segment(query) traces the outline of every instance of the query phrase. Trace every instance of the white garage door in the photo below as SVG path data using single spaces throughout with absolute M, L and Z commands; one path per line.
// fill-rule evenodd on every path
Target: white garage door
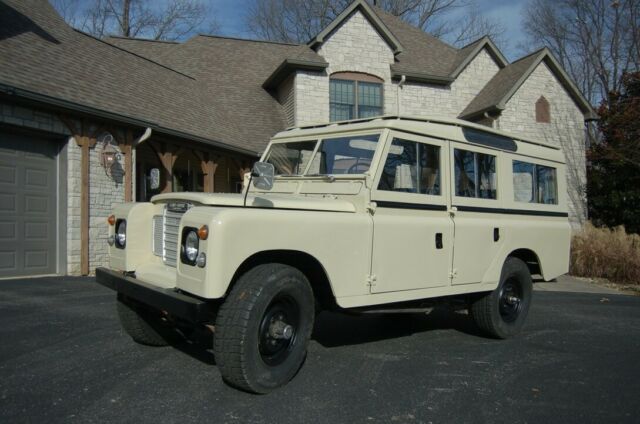
M 17 135 L 0 132 L 0 278 L 33 275 L 56 274 L 57 192 L 57 146 L 55 142 L 30 136 Z

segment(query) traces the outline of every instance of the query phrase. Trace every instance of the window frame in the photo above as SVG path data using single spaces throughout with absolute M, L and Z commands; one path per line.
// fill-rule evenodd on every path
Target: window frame
M 502 182 L 504 171 L 504 164 L 502 163 L 503 151 L 486 148 L 466 143 L 451 140 L 448 157 L 451 164 L 449 171 L 450 189 L 449 193 L 452 206 L 475 206 L 489 208 L 502 208 L 504 203 L 505 195 L 505 190 Z M 480 154 L 490 155 L 495 157 L 495 170 L 496 176 L 495 180 L 496 186 L 496 199 L 489 198 L 457 196 L 456 189 L 454 154 L 456 150 L 462 150 Z
M 449 155 L 447 155 L 447 141 L 415 134 L 402 132 L 391 130 L 384 141 L 384 146 L 381 152 L 380 158 L 377 162 L 371 192 L 372 201 L 406 203 L 420 205 L 432 205 L 446 208 L 448 205 L 449 179 L 447 176 L 447 168 L 449 165 Z M 383 190 L 378 189 L 386 161 L 394 139 L 395 138 L 439 147 L 439 155 L 440 195 Z M 373 168 L 369 169 L 373 172 Z
M 360 116 L 359 87 L 359 83 L 378 84 L 380 87 L 380 115 L 375 116 L 384 116 L 384 80 L 369 74 L 354 72 L 338 72 L 333 74 L 329 78 L 329 114 L 330 122 L 338 122 L 341 120 L 331 121 L 331 114 L 332 103 L 331 96 L 331 82 L 334 80 L 344 81 L 353 83 L 354 115 L 353 119 L 365 119 Z
M 557 166 L 547 164 L 543 164 L 517 158 L 512 158 L 511 161 L 512 180 L 513 182 L 514 175 L 513 168 L 516 162 L 527 164 L 533 166 L 532 183 L 532 200 L 528 202 L 520 201 L 515 198 L 515 184 L 512 183 L 513 193 L 513 202 L 517 204 L 531 205 L 558 206 L 560 202 L 559 193 L 559 183 L 558 179 L 559 171 Z M 538 167 L 543 167 L 553 169 L 555 177 L 555 203 L 550 203 L 540 202 L 538 199 Z

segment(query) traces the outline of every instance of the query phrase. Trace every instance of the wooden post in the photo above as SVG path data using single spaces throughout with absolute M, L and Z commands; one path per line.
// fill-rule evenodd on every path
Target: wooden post
M 125 193 L 125 202 L 131 202 L 133 199 L 133 159 L 132 155 L 133 149 L 133 134 L 131 129 L 127 129 L 125 133 L 125 143 L 120 146 L 121 150 L 124 155 L 124 169 L 125 173 L 124 177 Z
M 201 163 L 201 169 L 204 176 L 203 188 L 204 192 L 212 193 L 215 192 L 215 172 L 217 168 L 218 164 L 214 159 L 214 155 L 210 153 L 194 151 L 193 153 L 200 159 Z
M 178 156 L 183 151 L 184 150 L 173 145 L 166 143 L 158 143 L 149 141 L 148 144 L 157 155 L 164 169 L 164 173 L 165 185 L 161 192 L 164 193 L 172 192 L 173 188 L 173 167 Z

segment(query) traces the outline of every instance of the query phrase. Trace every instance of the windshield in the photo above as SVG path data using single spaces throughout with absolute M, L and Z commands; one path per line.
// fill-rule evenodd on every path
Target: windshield
M 347 136 L 323 139 L 317 147 L 317 153 L 313 154 L 318 141 L 308 141 L 272 144 L 265 161 L 274 165 L 276 175 L 307 175 L 311 176 L 322 175 L 355 174 L 361 174 L 368 171 L 377 146 L 380 134 Z

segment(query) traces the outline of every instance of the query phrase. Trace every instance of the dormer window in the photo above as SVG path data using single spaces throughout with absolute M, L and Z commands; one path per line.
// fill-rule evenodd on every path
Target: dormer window
M 383 81 L 376 77 L 364 73 L 344 72 L 331 74 L 330 85 L 330 121 L 336 121 L 379 116 L 383 114 Z
M 541 96 L 537 101 L 535 105 L 536 122 L 541 123 L 550 123 L 550 104 L 544 96 Z

